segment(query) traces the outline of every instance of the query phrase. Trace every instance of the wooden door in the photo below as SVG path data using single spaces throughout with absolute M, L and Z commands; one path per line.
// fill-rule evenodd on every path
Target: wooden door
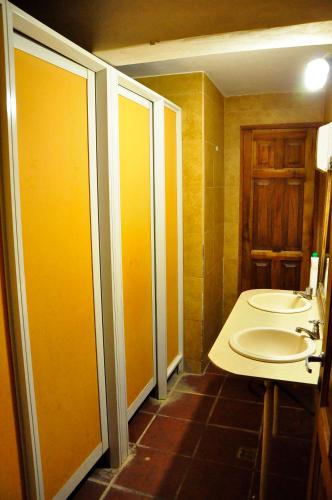
M 124 322 L 128 415 L 129 419 L 156 384 L 155 351 L 155 321 L 154 312 L 155 308 L 154 289 L 154 237 L 153 214 L 153 175 L 152 150 L 152 111 L 150 102 L 134 93 L 121 88 L 119 98 L 119 139 L 120 161 L 120 185 L 122 248 Z
M 294 289 L 304 289 L 309 283 L 309 267 L 312 237 L 312 222 L 314 198 L 314 167 L 313 160 L 316 132 L 314 127 L 289 128 L 246 129 L 242 131 L 242 247 L 240 286 L 241 291 L 254 288 Z
M 16 38 L 15 58 L 19 191 L 16 195 L 20 201 L 22 238 L 21 243 L 25 275 L 25 304 L 31 355 L 29 368 L 32 380 L 30 389 L 35 425 L 34 439 L 38 456 L 41 497 L 48 499 L 55 497 L 66 498 L 107 448 L 105 388 L 101 322 L 98 251 L 98 231 L 96 207 L 95 158 L 93 131 L 89 117 L 94 115 L 94 77 L 85 69 L 25 39 Z

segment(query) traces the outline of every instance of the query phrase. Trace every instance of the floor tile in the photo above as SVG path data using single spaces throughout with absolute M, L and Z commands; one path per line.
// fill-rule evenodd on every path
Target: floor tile
M 104 498 L 104 500 L 147 500 L 152 498 L 150 497 L 138 492 L 128 491 L 129 490 L 119 488 L 115 486 L 116 487 L 112 487 Z
M 186 472 L 190 462 L 188 458 L 155 450 L 138 447 L 136 454 L 130 461 L 121 471 L 114 483 L 143 493 L 162 497 L 173 500 Z
M 204 427 L 202 424 L 191 421 L 180 420 L 169 417 L 158 415 L 152 423 L 140 442 L 141 445 L 159 449 L 168 452 L 178 453 L 190 456 L 192 455 L 200 437 L 203 433 Z
M 140 412 L 141 411 L 152 413 L 157 413 L 159 410 L 163 402 L 164 401 L 160 401 L 152 397 L 148 397 L 143 403 L 140 408 Z
M 263 402 L 265 389 L 263 380 L 249 377 L 233 376 L 229 376 L 222 388 L 221 396 L 223 397 L 248 401 L 256 401 Z
M 199 422 L 206 422 L 211 408 L 214 401 L 212 397 L 200 395 L 184 393 L 173 391 L 166 403 L 161 407 L 160 414 L 181 418 L 193 420 Z
M 102 494 L 103 494 L 107 487 L 107 485 L 103 485 L 89 480 L 85 480 L 73 493 L 69 498 L 77 500 L 98 500 Z
M 178 500 L 246 500 L 248 496 L 252 474 L 251 472 L 243 469 L 238 469 L 231 467 L 210 462 L 206 462 L 198 460 L 193 460 L 187 476 L 181 488 Z
M 154 417 L 151 413 L 147 413 L 139 411 L 129 420 L 129 442 L 136 443 L 141 436 L 144 431 Z
M 314 425 L 315 420 L 314 417 L 304 410 L 296 408 L 288 408 L 280 407 L 278 410 L 278 434 L 285 435 L 302 438 L 312 439 L 313 435 Z
M 280 436 L 272 439 L 269 457 L 268 473 L 289 477 L 302 479 L 307 478 L 309 467 L 311 447 L 311 441 L 300 439 L 292 439 Z M 258 460 L 258 465 L 257 469 L 260 469 L 261 455 L 261 451 L 259 451 Z
M 267 498 L 270 500 L 306 500 L 306 490 L 307 486 L 305 480 L 298 480 L 285 477 L 281 476 L 271 475 L 267 475 Z M 259 474 L 255 474 L 253 485 L 249 499 L 252 500 L 259 500 Z
M 206 369 L 206 373 L 212 373 L 224 375 L 228 375 L 230 373 L 218 367 L 212 363 L 210 362 L 207 367 Z
M 230 399 L 220 398 L 217 403 L 209 422 L 211 424 L 219 425 L 257 431 L 260 429 L 262 419 L 263 405 L 259 403 L 239 401 Z
M 213 460 L 224 464 L 242 467 L 250 469 L 255 468 L 255 462 L 258 449 L 258 434 L 242 431 L 208 426 L 204 433 L 195 457 L 204 460 Z
M 315 406 L 314 402 L 315 398 L 315 387 L 308 384 L 293 383 L 279 382 L 278 384 L 280 388 L 279 391 L 279 399 L 280 405 L 300 408 L 304 406 L 309 409 L 313 411 Z M 281 389 L 284 388 L 284 390 Z
M 186 392 L 193 393 L 197 393 L 207 395 L 217 395 L 219 391 L 221 386 L 225 379 L 223 376 L 211 373 L 207 373 L 202 375 L 195 375 L 187 374 L 183 376 L 176 386 L 176 390 Z

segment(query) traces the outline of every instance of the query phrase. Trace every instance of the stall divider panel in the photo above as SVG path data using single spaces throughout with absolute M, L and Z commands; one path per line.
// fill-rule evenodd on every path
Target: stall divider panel
M 182 361 L 183 354 L 182 343 L 183 332 L 182 299 L 182 262 L 183 258 L 182 253 L 182 175 L 180 123 L 181 117 L 181 113 L 179 109 L 171 105 L 165 104 L 165 111 L 164 115 L 165 125 L 165 194 L 166 216 L 166 261 L 167 277 L 166 281 L 167 285 L 167 355 L 168 377 Z
M 126 356 L 126 367 L 128 418 L 130 418 L 156 384 L 155 307 L 154 223 L 153 208 L 153 165 L 152 106 L 149 101 L 126 89 L 119 87 L 119 140 L 120 162 L 120 191 L 121 215 L 124 318 L 124 329 Z

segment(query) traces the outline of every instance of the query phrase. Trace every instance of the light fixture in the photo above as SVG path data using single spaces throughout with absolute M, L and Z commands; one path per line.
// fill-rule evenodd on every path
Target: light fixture
M 305 85 L 307 89 L 312 91 L 319 90 L 323 88 L 327 80 L 330 67 L 328 62 L 323 58 L 319 58 L 312 60 L 306 65 L 305 74 Z

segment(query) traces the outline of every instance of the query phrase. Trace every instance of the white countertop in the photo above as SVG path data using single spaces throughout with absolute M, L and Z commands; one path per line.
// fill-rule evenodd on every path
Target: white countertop
M 304 383 L 317 385 L 320 371 L 320 363 L 311 363 L 312 373 L 308 373 L 305 366 L 305 360 L 287 363 L 273 363 L 253 360 L 236 353 L 229 345 L 229 338 L 232 333 L 246 328 L 257 327 L 271 327 L 292 330 L 300 326 L 311 330 L 313 325 L 307 322 L 313 319 L 321 319 L 316 298 L 312 299 L 312 306 L 309 310 L 299 313 L 284 314 L 267 312 L 254 308 L 248 304 L 248 298 L 258 293 L 273 293 L 280 290 L 263 289 L 244 291 L 238 299 L 232 311 L 209 353 L 209 359 L 218 367 L 233 374 L 258 377 L 266 379 Z M 316 341 L 316 354 L 321 354 L 322 340 Z

